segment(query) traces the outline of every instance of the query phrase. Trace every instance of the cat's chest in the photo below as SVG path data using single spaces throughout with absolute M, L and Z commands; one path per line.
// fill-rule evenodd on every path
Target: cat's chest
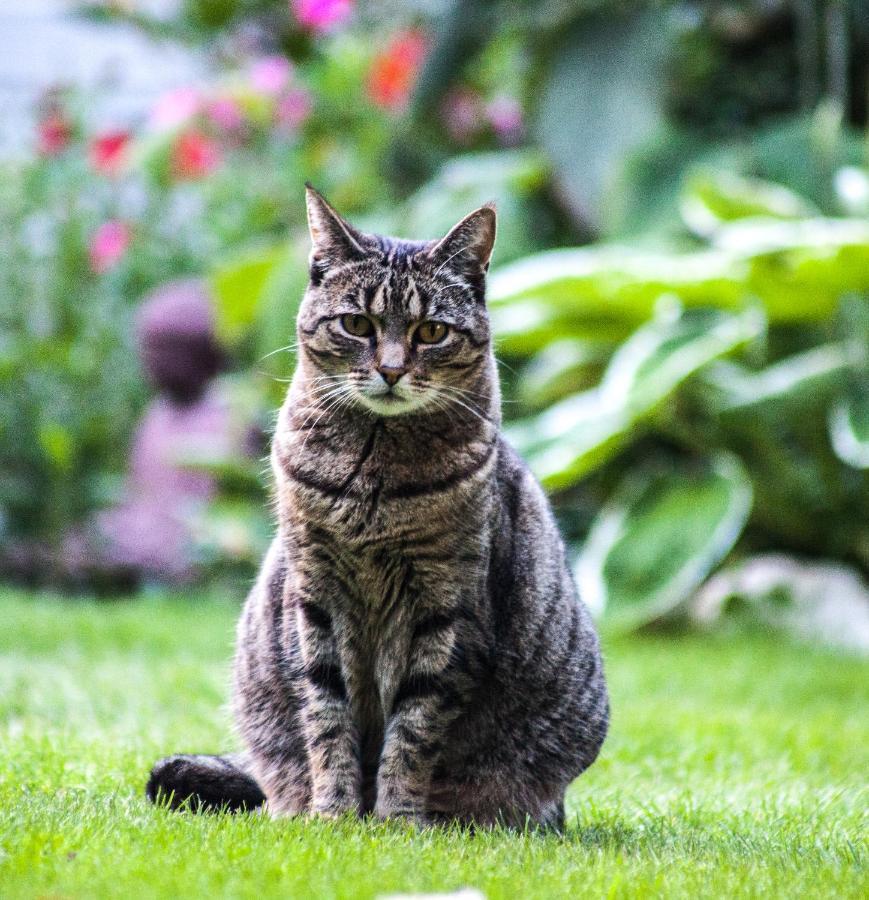
M 454 447 L 440 447 L 417 436 L 397 441 L 376 428 L 367 433 L 346 434 L 334 428 L 309 436 L 292 433 L 276 435 L 273 463 L 278 489 L 278 509 L 290 528 L 297 522 L 320 529 L 342 542 L 359 548 L 393 546 L 401 542 L 417 545 L 436 540 L 439 533 L 474 528 L 486 504 L 484 494 L 488 493 L 497 456 L 497 443 L 490 434 Z
M 349 691 L 363 718 L 373 713 L 376 717 L 390 707 L 396 690 L 411 663 L 413 648 L 412 634 L 425 605 L 438 600 L 438 583 L 415 570 L 412 563 L 397 553 L 356 554 L 340 571 L 341 587 L 332 597 L 333 618 L 348 680 Z

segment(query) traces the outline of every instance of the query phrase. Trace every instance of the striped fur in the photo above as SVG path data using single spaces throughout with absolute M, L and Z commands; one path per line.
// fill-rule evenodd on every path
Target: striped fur
M 298 317 L 299 363 L 276 429 L 272 451 L 279 529 L 239 622 L 235 674 L 235 716 L 247 749 L 245 775 L 262 790 L 272 814 L 366 814 L 434 822 L 557 826 L 562 823 L 564 790 L 596 758 L 607 731 L 608 703 L 597 637 L 566 566 L 563 544 L 544 494 L 500 433 L 499 389 L 484 298 L 485 275 L 494 238 L 494 212 L 488 206 L 471 214 L 438 244 L 407 242 L 360 234 L 309 188 L 308 203 L 312 236 L 311 281 Z M 191 768 L 200 757 L 174 757 L 157 765 L 148 792 L 191 796 Z M 414 337 L 420 321 L 443 321 L 449 328 L 442 342 L 426 344 Z M 371 336 L 352 335 L 341 323 L 345 315 L 369 317 Z M 188 759 L 183 790 L 173 778 L 179 759 Z M 203 776 L 214 779 L 215 768 L 202 760 Z M 222 801 L 230 806 L 237 799 L 230 789 Z

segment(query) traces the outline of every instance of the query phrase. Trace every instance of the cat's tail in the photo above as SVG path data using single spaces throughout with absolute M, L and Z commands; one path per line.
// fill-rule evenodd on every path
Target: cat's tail
M 241 754 L 221 756 L 197 755 L 179 755 L 163 758 L 154 765 L 146 786 L 146 796 L 153 802 L 163 803 L 173 810 L 185 806 L 193 811 L 218 810 L 237 811 L 252 810 L 262 805 L 266 798 L 259 786 L 248 770 L 246 758 Z

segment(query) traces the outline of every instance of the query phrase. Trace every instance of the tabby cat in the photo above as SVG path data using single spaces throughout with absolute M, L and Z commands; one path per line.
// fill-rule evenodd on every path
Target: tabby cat
M 599 646 L 589 615 L 577 596 L 551 509 L 537 483 L 500 433 L 499 388 L 485 300 L 485 278 L 495 237 L 495 211 L 490 205 L 474 211 L 437 242 L 413 242 L 364 234 L 345 221 L 310 185 L 306 200 L 311 237 L 310 280 L 298 317 L 298 365 L 277 425 L 272 452 L 279 526 L 239 622 L 235 668 L 234 712 L 247 752 L 236 757 L 175 756 L 157 762 L 146 792 L 176 806 L 190 798 L 200 807 L 251 808 L 265 802 L 272 815 L 365 813 L 429 823 L 561 826 L 566 785 L 595 760 L 608 728 L 608 702 Z

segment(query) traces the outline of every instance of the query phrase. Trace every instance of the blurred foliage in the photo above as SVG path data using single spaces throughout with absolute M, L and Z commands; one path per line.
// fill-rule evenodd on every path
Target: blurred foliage
M 533 413 L 513 423 L 507 431 L 545 485 L 565 496 L 559 505 L 604 509 L 573 532 L 584 545 L 576 568 L 581 589 L 620 626 L 634 626 L 684 609 L 694 590 L 732 548 L 776 548 L 841 558 L 869 569 L 869 481 L 866 404 L 869 368 L 869 220 L 812 218 L 810 203 L 776 186 L 745 181 L 706 174 L 687 183 L 682 206 L 693 229 L 699 219 L 714 249 L 692 254 L 642 255 L 637 262 L 625 248 L 548 252 L 500 269 L 493 278 L 491 303 L 503 351 L 513 367 L 528 359 L 518 376 L 523 406 Z M 601 335 L 616 335 L 643 323 L 614 348 L 599 377 L 587 365 L 589 356 L 600 359 Z M 523 372 L 537 372 L 544 357 L 556 372 L 535 394 Z M 565 363 L 559 367 L 556 348 L 563 348 Z
M 129 293 L 138 291 L 143 261 L 109 278 L 97 279 L 87 265 L 88 229 L 98 222 L 100 197 L 83 197 L 73 179 L 67 182 L 59 172 L 39 169 L 13 174 L 7 168 L 0 172 L 0 448 L 0 540 L 11 531 L 37 538 L 57 538 L 68 524 L 111 499 L 117 474 L 122 470 L 127 442 L 145 393 L 132 345 Z
M 308 276 L 302 183 L 309 179 L 362 228 L 423 238 L 443 234 L 462 213 L 490 199 L 498 203 L 499 235 L 489 301 L 503 373 L 509 434 L 554 497 L 585 596 L 625 629 L 683 610 L 692 592 L 724 559 L 767 548 L 826 555 L 869 568 L 869 179 L 865 133 L 869 30 L 855 2 L 585 0 L 343 3 L 272 0 L 185 0 L 175 16 L 150 17 L 136 3 L 90 2 L 88 14 L 205 48 L 216 73 L 211 82 L 164 95 L 141 123 L 93 122 L 83 97 L 55 90 L 42 100 L 35 153 L 0 169 L 0 537 L 37 539 L 57 549 L 67 532 L 115 497 L 132 428 L 147 394 L 134 356 L 133 311 L 144 294 L 169 279 L 191 274 L 207 277 L 215 303 L 218 332 L 254 408 L 279 404 L 294 365 L 295 315 Z M 242 558 L 252 566 L 267 535 L 260 460 L 190 460 L 218 478 L 222 497 L 196 527 L 201 563 L 213 573 Z
M 688 168 L 701 161 L 730 156 L 728 168 L 791 185 L 810 197 L 816 189 L 828 190 L 838 157 L 851 154 L 866 123 L 869 76 L 869 23 L 860 0 L 715 0 L 699 3 L 660 0 L 557 0 L 541 3 L 492 0 L 476 4 L 448 3 L 438 23 L 435 48 L 421 74 L 416 109 L 430 115 L 458 79 L 478 80 L 487 70 L 488 47 L 510 45 L 512 58 L 521 60 L 520 79 L 535 142 L 545 149 L 553 164 L 559 200 L 579 230 L 614 237 L 646 231 L 662 213 Z M 827 111 L 813 122 L 811 114 L 820 106 Z M 767 159 L 779 170 L 765 172 Z
M 752 485 L 744 469 L 736 458 L 717 452 L 707 462 L 694 460 L 670 468 L 652 469 L 626 479 L 595 520 L 576 564 L 576 575 L 586 600 L 597 612 L 605 612 L 612 628 L 633 628 L 671 613 L 687 600 L 736 543 L 748 519 L 752 500 Z

